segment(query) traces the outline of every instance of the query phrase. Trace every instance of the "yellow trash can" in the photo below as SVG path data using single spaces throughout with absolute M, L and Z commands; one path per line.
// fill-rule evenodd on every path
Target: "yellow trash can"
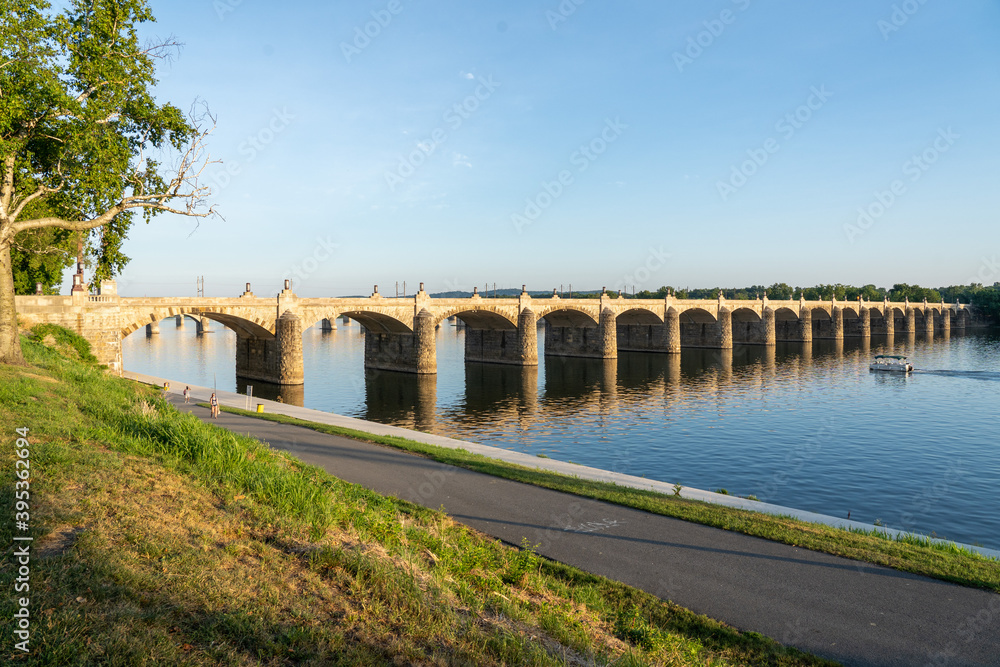
M 264 412 L 264 408 L 263 404 L 258 404 L 257 407 L 256 411 L 259 413 L 263 413 Z

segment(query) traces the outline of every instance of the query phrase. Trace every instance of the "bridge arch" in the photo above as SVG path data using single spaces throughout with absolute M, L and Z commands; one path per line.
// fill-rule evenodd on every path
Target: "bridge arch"
M 574 308 L 551 307 L 538 311 L 538 320 L 544 319 L 548 324 L 554 327 L 597 327 L 599 323 L 597 318 L 586 311 Z
M 763 319 L 754 309 L 746 307 L 738 307 L 731 314 L 732 342 L 758 344 L 765 344 L 767 340 L 767 334 Z
M 824 321 L 832 320 L 832 315 L 828 308 L 821 307 L 814 307 L 810 309 L 812 319 L 815 321 L 819 320 Z
M 851 305 L 838 306 L 841 315 L 843 328 L 842 330 L 844 337 L 854 337 L 863 336 L 863 325 L 860 306 L 852 303 Z
M 718 319 L 710 312 L 698 307 L 684 309 L 679 315 L 680 343 L 682 347 L 717 348 L 721 346 L 722 336 L 722 328 Z
M 339 312 L 325 317 L 331 319 L 345 316 L 358 322 L 368 331 L 381 334 L 392 333 L 413 333 L 412 327 L 404 322 L 390 315 L 373 311 L 357 310 Z M 318 318 L 316 322 L 326 318 Z
M 273 322 L 265 322 L 259 317 L 248 318 L 224 312 L 219 312 L 197 307 L 173 307 L 165 309 L 156 309 L 144 310 L 123 314 L 124 325 L 119 329 L 123 338 L 148 324 L 160 322 L 178 315 L 189 316 L 197 320 L 202 317 L 215 321 L 231 329 L 241 336 L 268 339 L 274 339 Z
M 653 325 L 662 324 L 663 320 L 660 315 L 647 308 L 641 307 L 633 307 L 622 311 L 617 315 L 616 320 L 619 325 Z
M 464 306 L 451 308 L 436 314 L 434 321 L 436 325 L 453 316 L 461 320 L 467 327 L 477 329 L 501 329 L 508 330 L 517 329 L 517 322 L 512 320 L 509 315 L 496 308 L 477 306 Z
M 731 312 L 733 323 L 739 322 L 754 323 L 762 321 L 761 316 L 753 309 L 744 307 L 740 307 Z
M 537 312 L 537 319 L 545 321 L 544 348 L 545 356 L 602 357 L 604 339 L 600 324 L 597 304 L 592 313 L 580 308 L 565 307 L 557 303 L 542 305 Z
M 798 312 L 786 306 L 780 306 L 774 310 L 774 328 L 776 341 L 802 341 L 802 336 L 800 320 L 800 316 Z
M 810 319 L 811 333 L 812 339 L 831 339 L 836 337 L 835 330 L 835 317 L 831 307 L 814 306 L 809 309 Z
M 644 307 L 626 307 L 615 317 L 616 343 L 618 351 L 641 351 L 653 349 L 662 349 L 664 342 L 664 322 L 660 315 L 652 309 Z
M 679 319 L 681 324 L 708 324 L 717 323 L 717 318 L 708 311 L 697 307 L 682 310 L 679 314 Z
M 787 307 L 778 307 L 774 312 L 776 321 L 797 321 L 800 319 L 798 313 Z

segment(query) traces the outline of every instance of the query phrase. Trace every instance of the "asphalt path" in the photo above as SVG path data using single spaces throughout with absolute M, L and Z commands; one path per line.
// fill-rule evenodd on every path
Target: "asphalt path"
M 482 532 L 518 546 L 526 538 L 541 555 L 631 585 L 742 630 L 760 632 L 783 643 L 851 666 L 1000 665 L 1000 596 L 907 573 L 485 475 L 389 448 L 321 433 L 309 429 L 224 413 L 213 421 L 206 409 L 184 404 L 177 395 L 167 396 L 178 407 L 226 429 L 258 438 L 344 480 L 435 509 L 442 508 L 453 518 Z

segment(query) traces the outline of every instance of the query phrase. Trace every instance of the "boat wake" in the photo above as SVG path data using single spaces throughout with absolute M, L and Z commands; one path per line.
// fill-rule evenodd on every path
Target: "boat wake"
M 948 377 L 961 378 L 988 381 L 1000 382 L 1000 372 L 988 371 L 971 371 L 949 370 L 915 369 L 912 373 Z

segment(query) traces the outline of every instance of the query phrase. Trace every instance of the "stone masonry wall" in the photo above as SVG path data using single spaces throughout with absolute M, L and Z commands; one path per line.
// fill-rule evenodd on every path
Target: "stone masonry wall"
M 416 372 L 418 351 L 413 334 L 407 333 L 375 333 L 366 330 L 364 334 L 365 342 L 365 368 L 370 369 L 412 372 Z
M 759 344 L 766 344 L 766 337 L 765 324 L 763 320 L 759 321 L 742 321 L 734 319 L 732 322 L 732 334 L 734 343 Z
M 617 337 L 618 349 L 622 351 L 652 351 L 661 352 L 666 351 L 666 345 L 664 337 L 664 324 L 617 324 Z
M 589 357 L 603 358 L 603 338 L 599 327 L 563 327 L 553 326 L 546 323 L 544 350 L 544 355 L 549 356 Z
M 517 330 L 497 329 L 479 329 L 465 328 L 465 361 L 520 365 L 519 334 Z
M 777 341 L 802 341 L 799 320 L 775 320 L 775 335 Z
M 680 327 L 682 347 L 699 347 L 716 348 L 720 347 L 721 334 L 720 325 L 716 322 L 703 323 L 695 322 L 681 322 Z
M 280 356 L 277 349 L 277 340 L 238 336 L 236 346 L 236 374 L 238 378 L 264 381 L 269 383 L 278 384 Z
M 121 312 L 119 299 L 111 286 L 105 286 L 104 293 L 97 295 L 78 293 L 72 296 L 17 297 L 17 310 L 19 319 L 26 329 L 44 323 L 62 326 L 81 335 L 90 342 L 92 352 L 101 364 L 106 365 L 110 371 L 120 375 L 122 368 L 122 361 L 120 327 Z

